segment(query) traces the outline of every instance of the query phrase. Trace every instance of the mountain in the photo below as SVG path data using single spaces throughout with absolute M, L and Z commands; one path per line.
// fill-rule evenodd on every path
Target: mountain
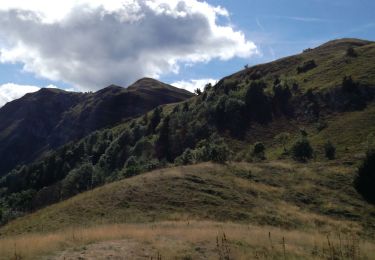
M 145 78 L 136 82 L 127 89 L 117 86 L 110 86 L 94 93 L 83 93 L 69 92 L 57 89 L 42 89 L 37 92 L 28 94 L 17 100 L 8 103 L 0 109 L 0 156 L 1 160 L 0 167 L 0 176 L 9 171 L 17 165 L 31 162 L 40 157 L 45 153 L 71 141 L 78 140 L 93 131 L 118 124 L 122 121 L 142 114 L 160 105 L 182 101 L 193 96 L 190 92 L 176 88 L 152 79 Z
M 191 164 L 209 161 L 220 162 L 232 161 L 293 160 L 304 162 L 314 160 L 341 165 L 355 165 L 364 157 L 375 129 L 374 111 L 375 77 L 375 43 L 356 39 L 343 39 L 333 41 L 313 49 L 306 50 L 301 54 L 245 69 L 221 80 L 214 86 L 207 85 L 202 94 L 181 102 L 158 107 L 136 118 L 130 119 L 113 127 L 96 131 L 78 141 L 69 143 L 37 162 L 14 169 L 0 180 L 1 203 L 9 216 L 22 214 L 68 198 L 82 192 L 104 184 L 152 170 L 169 166 Z M 151 78 L 137 82 L 126 91 L 114 86 L 89 95 L 93 101 L 97 94 L 101 103 L 110 107 L 113 101 L 106 103 L 106 96 L 124 92 L 130 95 L 133 91 L 145 95 L 154 89 L 149 87 Z M 81 122 L 84 127 L 93 122 L 88 115 L 81 121 L 68 113 L 64 113 L 70 118 L 67 122 L 69 130 L 76 127 L 68 122 Z M 96 111 L 95 103 L 85 96 L 88 111 Z M 79 111 L 86 111 L 82 105 L 76 105 Z
M 54 232 L 60 240 L 53 247 L 45 246 L 40 248 L 40 252 L 65 249 L 70 245 L 75 248 L 77 241 L 93 242 L 111 239 L 108 230 L 120 230 L 119 223 L 125 223 L 125 230 L 132 222 L 131 232 L 117 237 L 128 241 L 146 240 L 138 231 L 152 224 L 145 232 L 151 235 L 165 225 L 171 228 L 167 233 L 174 237 L 173 242 L 182 234 L 191 234 L 189 245 L 207 231 L 216 233 L 211 240 L 199 239 L 199 246 L 189 250 L 190 256 L 200 254 L 204 257 L 218 251 L 220 257 L 232 253 L 243 259 L 260 258 L 340 258 L 344 255 L 351 259 L 357 259 L 359 253 L 365 258 L 372 259 L 374 247 L 373 235 L 375 231 L 373 202 L 357 185 L 366 181 L 367 192 L 373 192 L 370 185 L 375 185 L 372 175 L 359 181 L 358 167 L 365 172 L 372 169 L 375 145 L 375 42 L 355 39 L 340 39 L 270 63 L 249 67 L 224 78 L 213 86 L 208 84 L 200 95 L 177 102 L 155 107 L 111 126 L 94 131 L 80 139 L 67 143 L 35 162 L 17 167 L 0 179 L 0 209 L 1 223 L 0 234 L 4 236 L 22 235 L 3 242 L 3 250 L 11 257 L 16 255 L 14 245 L 22 242 L 27 231 L 33 238 Z M 76 95 L 78 105 L 74 105 L 81 116 L 85 110 L 91 116 L 76 117 L 72 108 L 64 113 L 55 129 L 64 129 L 54 132 L 77 132 L 80 124 L 90 129 L 101 111 L 109 111 L 99 106 L 112 107 L 112 98 L 105 102 L 107 96 L 136 92 L 144 98 L 158 88 L 152 79 L 142 79 L 126 90 L 113 86 L 93 94 Z M 245 234 L 225 229 L 221 221 L 235 222 Z M 218 222 L 203 222 L 196 233 L 189 233 L 201 220 Z M 167 241 L 164 233 L 158 236 L 159 241 Z M 64 140 L 64 136 L 55 135 L 54 140 Z M 182 225 L 182 231 L 172 228 Z M 155 248 L 159 246 L 150 242 L 149 246 Z M 38 259 L 37 253 L 30 252 L 33 257 Z M 167 92 L 172 86 L 161 88 Z M 277 242 L 272 232 L 278 233 Z M 253 234 L 254 226 L 258 233 Z

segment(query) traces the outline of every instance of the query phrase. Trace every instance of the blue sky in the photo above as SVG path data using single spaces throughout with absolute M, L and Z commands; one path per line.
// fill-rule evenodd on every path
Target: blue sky
M 256 45 L 258 53 L 256 54 L 248 48 L 248 55 L 242 55 L 240 50 L 235 53 L 228 59 L 222 59 L 223 53 L 219 58 L 213 54 L 208 58 L 200 57 L 198 62 L 184 61 L 188 59 L 193 60 L 187 53 L 181 52 L 184 57 L 177 62 L 178 69 L 174 69 L 175 65 L 167 64 L 163 61 L 158 60 L 151 64 L 152 69 L 140 71 L 134 70 L 134 75 L 141 76 L 158 76 L 161 81 L 172 83 L 179 82 L 187 87 L 195 87 L 188 84 L 192 80 L 196 80 L 194 84 L 202 84 L 209 79 L 213 80 L 218 79 L 242 69 L 245 64 L 254 65 L 297 53 L 309 47 L 313 47 L 333 39 L 348 37 L 361 38 L 375 41 L 375 1 L 371 0 L 255 0 L 240 1 L 207 0 L 208 5 L 213 8 L 220 6 L 228 11 L 229 15 L 217 15 L 217 26 L 226 26 L 243 34 L 245 38 L 241 46 L 234 46 L 233 48 L 243 49 L 246 44 L 250 42 Z M 82 74 L 86 74 L 85 79 L 80 79 L 74 74 L 70 77 L 64 77 L 65 73 L 72 72 L 63 70 L 62 64 L 71 62 L 66 57 L 60 60 L 60 56 L 48 56 L 41 59 L 37 56 L 24 55 L 20 58 L 11 56 L 11 58 L 1 59 L 0 68 L 0 86 L 9 83 L 42 87 L 53 85 L 67 89 L 77 88 L 81 84 L 90 84 L 90 78 L 92 73 L 93 83 L 99 72 L 86 67 L 93 62 L 86 63 L 84 68 L 77 66 L 78 70 L 82 69 Z M 6 42 L 6 37 L 9 32 L 5 30 L 6 26 L 0 26 L 0 48 L 5 46 L 9 47 L 10 42 Z M 54 46 L 53 37 L 38 33 L 38 37 L 44 37 L 43 42 L 51 40 L 52 44 L 42 48 L 49 50 Z M 113 83 L 124 83 L 129 81 L 121 81 L 121 73 L 113 74 Z M 6 6 L 2 8 L 0 3 L 0 10 L 3 16 L 12 8 L 18 8 L 18 6 Z M 135 69 L 125 63 L 114 63 L 113 68 L 118 67 L 124 64 L 124 71 Z M 15 37 L 12 44 L 21 40 L 25 46 L 29 43 L 19 35 L 11 35 Z M 109 82 L 111 78 L 111 72 L 104 72 L 108 74 L 104 80 L 98 76 L 98 82 Z M 60 66 L 48 71 L 49 66 L 54 66 L 53 62 L 60 63 Z M 227 45 L 225 50 L 221 49 L 217 51 L 227 52 L 231 45 Z M 36 64 L 40 60 L 49 64 L 45 65 Z M 42 44 L 35 41 L 33 47 L 38 48 L 37 44 Z M 6 25 L 13 31 L 19 29 Z M 82 56 L 82 59 L 90 59 L 93 57 Z M 209 46 L 198 51 L 205 52 Z M 180 55 L 178 51 L 173 51 L 174 55 Z M 51 14 L 54 9 L 46 9 Z M 79 90 L 92 90 L 87 87 Z M 163 52 L 159 55 L 171 55 Z M 111 61 L 106 58 L 109 66 Z M 133 67 L 139 65 L 135 62 Z M 140 57 L 147 59 L 145 55 Z M 73 63 L 79 63 L 79 59 Z M 93 90 L 100 88 L 96 86 Z
M 192 68 L 186 68 L 181 75 L 171 76 L 172 80 L 179 76 L 185 79 L 205 77 L 220 78 L 242 68 L 245 63 L 252 65 L 267 62 L 279 58 L 298 53 L 307 48 L 317 46 L 330 40 L 338 38 L 360 38 L 375 41 L 375 1 L 371 0 L 253 0 L 237 1 L 209 0 L 210 4 L 224 6 L 230 13 L 230 22 L 245 33 L 248 38 L 255 42 L 262 52 L 262 56 L 256 56 L 245 59 L 236 59 L 226 62 L 213 61 L 207 64 L 200 64 Z

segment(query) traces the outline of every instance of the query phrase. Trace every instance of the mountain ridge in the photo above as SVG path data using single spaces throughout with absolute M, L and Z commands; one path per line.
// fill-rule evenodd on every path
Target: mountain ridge
M 58 147 L 70 141 L 79 139 L 93 131 L 119 123 L 127 118 L 141 114 L 161 104 L 177 102 L 193 96 L 193 94 L 154 80 L 151 84 L 157 84 L 158 87 L 147 93 L 134 88 L 129 89 L 113 85 L 93 93 L 80 93 L 51 88 L 43 88 L 36 92 L 27 94 L 23 97 L 8 103 L 0 109 L 0 155 L 2 159 L 0 166 L 0 175 L 10 170 L 18 164 L 29 163 L 41 156 L 47 151 Z M 11 154 L 17 154 L 16 158 Z M 16 132 L 21 130 L 22 134 Z M 20 148 L 24 151 L 19 152 Z

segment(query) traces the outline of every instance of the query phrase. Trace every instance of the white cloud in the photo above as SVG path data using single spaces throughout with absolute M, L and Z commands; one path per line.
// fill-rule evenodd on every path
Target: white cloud
M 179 88 L 185 89 L 191 92 L 193 92 L 198 88 L 202 90 L 203 90 L 205 86 L 207 83 L 211 83 L 213 85 L 217 83 L 217 80 L 209 78 L 205 79 L 195 79 L 187 81 L 178 81 L 170 84 L 172 85 Z
M 40 90 L 40 87 L 28 85 L 22 85 L 11 83 L 5 83 L 7 84 L 0 85 L 0 107 L 1 107 L 6 104 L 6 103 L 22 97 L 23 96 L 28 93 L 36 92 L 36 91 Z M 49 85 L 44 88 L 59 88 L 53 85 Z
M 0 42 L 4 42 L 0 47 L 0 62 L 5 63 L 22 62 L 25 70 L 49 79 L 69 83 L 79 90 L 95 90 L 110 84 L 126 85 L 144 76 L 159 78 L 163 74 L 178 73 L 180 65 L 207 62 L 213 59 L 227 60 L 236 57 L 248 57 L 258 52 L 255 44 L 247 39 L 241 31 L 236 30 L 230 25 L 220 25 L 216 22 L 219 16 L 229 17 L 227 9 L 196 0 L 66 0 L 62 1 L 22 0 L 6 0 L 0 2 Z

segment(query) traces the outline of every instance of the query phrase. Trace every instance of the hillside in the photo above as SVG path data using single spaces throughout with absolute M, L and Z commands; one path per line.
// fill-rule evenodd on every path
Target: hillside
M 57 148 L 71 141 L 78 140 L 95 130 L 116 125 L 122 121 L 132 117 L 138 116 L 162 104 L 178 102 L 190 98 L 192 94 L 184 90 L 178 89 L 155 80 L 147 79 L 141 79 L 127 89 L 117 86 L 110 86 L 94 93 L 82 93 L 68 92 L 56 89 L 42 89 L 35 93 L 28 94 L 21 98 L 7 104 L 0 109 L 0 155 L 1 159 L 0 166 L 0 176 L 5 174 L 17 165 L 31 162 L 40 157 L 46 152 Z
M 244 162 L 260 162 L 265 160 L 292 159 L 312 167 L 311 162 L 331 162 L 337 165 L 352 165 L 357 166 L 374 138 L 373 133 L 375 128 L 374 111 L 375 77 L 375 43 L 361 40 L 345 39 L 330 42 L 314 49 L 307 50 L 301 54 L 243 70 L 221 80 L 215 86 L 207 85 L 203 93 L 180 103 L 164 105 L 138 117 L 119 124 L 115 127 L 94 132 L 79 141 L 69 143 L 38 162 L 16 168 L 0 180 L 0 204 L 3 209 L 2 222 L 6 221 L 70 197 L 103 184 L 134 176 L 154 169 L 178 165 L 185 165 L 210 161 L 221 162 L 231 161 Z M 149 93 L 148 82 L 153 81 L 147 78 L 147 84 L 143 85 L 138 82 L 127 90 Z M 304 145 L 308 142 L 308 154 L 296 155 L 294 147 L 299 144 Z M 333 157 L 328 159 L 325 150 L 327 143 L 334 149 Z M 105 96 L 106 91 L 117 92 L 119 88 L 111 87 L 100 94 Z M 343 185 L 338 178 L 336 185 Z M 351 185 L 355 178 L 351 175 Z
M 372 240 L 375 229 L 374 222 L 375 208 L 363 201 L 352 186 L 352 179 L 355 172 L 355 167 L 341 166 L 335 163 L 312 163 L 305 165 L 289 161 L 274 161 L 263 163 L 234 163 L 223 165 L 208 163 L 157 170 L 97 188 L 60 203 L 51 206 L 11 222 L 0 230 L 0 237 L 8 237 L 0 241 L 0 254 L 8 255 L 15 252 L 5 245 L 17 242 L 17 252 L 22 258 L 37 258 L 38 254 L 56 254 L 64 257 L 97 253 L 97 257 L 113 254 L 110 245 L 123 249 L 125 254 L 142 254 L 137 247 L 148 248 L 148 254 L 156 256 L 158 250 L 164 257 L 171 256 L 191 255 L 199 259 L 207 254 L 216 259 L 218 253 L 215 244 L 216 236 L 222 232 L 227 234 L 231 250 L 230 255 L 251 259 L 256 253 L 260 254 L 262 259 L 267 259 L 267 255 L 282 258 L 282 245 L 278 245 L 283 238 L 287 241 L 287 257 L 308 259 L 327 258 L 332 254 L 332 247 L 337 247 L 334 254 L 348 254 L 349 259 L 357 254 L 357 249 L 349 253 L 347 246 L 357 246 L 356 239 L 363 259 L 370 259 L 375 247 Z M 32 237 L 36 248 L 28 248 L 23 241 L 28 241 Z M 84 245 L 107 240 L 112 242 L 89 246 Z M 325 234 L 329 234 L 333 246 L 327 244 Z M 43 238 L 43 234 L 51 238 L 47 245 Z M 147 235 L 150 241 L 144 244 Z M 203 251 L 194 249 L 199 246 Z M 270 231 L 273 237 L 268 238 Z M 255 240 L 252 235 L 257 234 Z

